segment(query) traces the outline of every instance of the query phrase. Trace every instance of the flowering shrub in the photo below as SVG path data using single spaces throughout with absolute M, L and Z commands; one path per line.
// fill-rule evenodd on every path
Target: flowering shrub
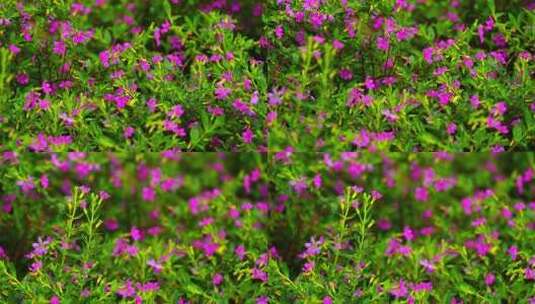
M 533 71 L 534 18 L 532 1 L 457 1 L 437 1 L 381 0 L 365 1 L 280 0 L 269 2 L 262 46 L 268 50 L 269 90 L 268 94 L 270 135 L 270 148 L 277 151 L 291 145 L 299 151 L 345 151 L 355 149 L 377 149 L 407 151 L 433 151 L 532 150 L 535 133 L 533 116 L 535 109 Z
M 67 1 L 32 1 L 28 3 L 9 1 L 0 4 L 0 122 L 0 139 L 5 150 L 13 150 L 21 147 L 35 151 L 92 151 L 132 149 L 160 151 L 171 148 L 196 151 L 215 150 L 260 150 L 265 148 L 263 118 L 267 110 L 265 104 L 260 101 L 267 89 L 261 52 L 256 46 L 254 35 L 258 35 L 254 21 L 236 23 L 241 13 L 259 17 L 262 13 L 262 5 L 246 0 L 242 6 L 237 2 L 230 6 L 215 2 L 201 5 L 193 1 L 112 1 L 98 0 L 77 2 Z
M 134 0 L 24 1 L 8 0 L 0 2 L 0 303 L 325 303 L 535 303 L 535 153 L 535 149 L 534 1 L 514 0 L 429 1 L 425 0 L 202 0 Z
M 68 303 L 72 302 L 125 303 L 335 303 L 364 302 L 533 303 L 535 299 L 535 246 L 534 153 L 470 154 L 423 153 L 389 153 L 379 154 L 347 152 L 339 154 L 282 152 L 271 155 L 252 153 L 182 153 L 168 152 L 140 154 L 115 153 L 2 154 L 0 165 L 1 212 L 0 217 L 0 299 L 4 302 Z
M 0 5 L 0 136 L 4 150 L 27 149 L 34 151 L 94 151 L 128 149 L 160 151 L 171 148 L 193 151 L 268 150 L 278 151 L 290 146 L 299 151 L 370 149 L 410 151 L 416 150 L 433 151 L 529 150 L 533 148 L 535 111 L 533 73 L 534 15 L 531 1 L 480 0 L 468 1 L 377 0 L 369 1 L 282 0 L 261 2 L 216 0 L 212 1 L 176 0 L 146 1 L 43 1 L 17 2 L 10 0 Z

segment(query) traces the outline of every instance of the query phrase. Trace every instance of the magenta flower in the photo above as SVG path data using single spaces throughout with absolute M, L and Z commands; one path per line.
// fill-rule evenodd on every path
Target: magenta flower
M 135 131 L 135 130 L 132 126 L 128 126 L 124 129 L 123 134 L 123 136 L 127 139 L 129 139 L 134 135 Z
M 154 189 L 150 187 L 143 187 L 142 192 L 142 196 L 143 200 L 152 202 L 153 201 L 156 199 L 156 193 Z
M 266 296 L 261 296 L 257 298 L 256 298 L 255 302 L 257 303 L 255 304 L 268 304 L 269 302 L 269 298 Z
M 485 284 L 488 286 L 490 286 L 494 284 L 495 280 L 495 275 L 492 273 L 488 273 L 485 277 Z
M 223 281 L 223 275 L 219 273 L 216 273 L 212 278 L 212 282 L 215 286 L 219 286 Z
M 220 100 L 224 100 L 225 99 L 230 95 L 232 91 L 231 89 L 220 86 L 221 87 L 216 88 L 214 94 L 215 92 L 215 95 L 216 99 Z
M 513 261 L 517 259 L 516 258 L 518 253 L 518 248 L 515 246 L 513 245 L 509 247 L 508 252 L 508 253 Z
M 42 268 L 43 264 L 41 261 L 38 261 L 34 262 L 30 265 L 29 270 L 30 272 L 35 273 L 37 272 Z
M 143 239 L 143 232 L 138 228 L 134 226 L 131 228 L 130 235 L 133 241 L 138 241 Z
M 377 48 L 381 50 L 386 51 L 389 49 L 389 42 L 388 38 L 382 37 L 384 36 L 378 36 L 376 42 Z
M 54 53 L 62 56 L 65 55 L 66 51 L 66 47 L 64 42 L 62 41 L 55 41 L 53 45 L 53 51 Z
M 421 202 L 425 202 L 428 201 L 429 197 L 429 194 L 427 189 L 423 187 L 418 187 L 415 189 L 415 193 L 414 195 L 416 200 Z
M 8 48 L 10 52 L 14 55 L 18 55 L 16 54 L 20 53 L 21 49 L 15 45 L 14 44 L 10 44 Z
M 457 125 L 454 123 L 449 123 L 447 126 L 447 132 L 450 136 L 451 135 L 455 134 L 457 129 Z
M 254 136 L 254 135 L 251 129 L 250 128 L 246 128 L 244 132 L 243 131 L 242 136 L 244 143 L 248 144 L 252 143 Z
M 268 274 L 265 272 L 257 268 L 253 268 L 251 271 L 251 275 L 253 279 L 258 280 L 262 282 L 266 282 L 268 279 Z
M 123 287 L 118 290 L 117 293 L 120 297 L 125 298 L 130 298 L 135 296 L 136 295 L 136 291 L 134 287 L 132 286 L 132 282 L 129 280 L 124 283 Z
M 408 226 L 405 226 L 403 230 L 403 234 L 404 238 L 408 241 L 410 241 L 414 239 L 414 233 L 412 229 Z
M 407 296 L 408 294 L 408 289 L 403 279 L 400 279 L 400 280 L 397 286 L 392 289 L 391 289 L 390 293 L 396 298 L 402 298 Z
M 235 248 L 234 252 L 238 257 L 239 260 L 243 260 L 243 257 L 244 259 L 246 253 L 245 248 L 243 245 L 240 245 Z

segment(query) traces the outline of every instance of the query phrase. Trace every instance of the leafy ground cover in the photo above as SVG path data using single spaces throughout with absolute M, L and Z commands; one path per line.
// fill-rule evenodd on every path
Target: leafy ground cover
M 6 0 L 0 6 L 0 137 L 3 150 L 62 151 L 105 151 L 109 150 L 160 151 L 172 148 L 190 151 L 278 151 L 291 147 L 297 151 L 344 151 L 360 149 L 376 149 L 402 151 L 437 151 L 530 150 L 534 148 L 534 119 L 533 46 L 535 42 L 533 1 L 478 0 L 464 1 L 377 0 L 351 1 L 300 0 L 246 1 L 216 0 L 212 1 L 176 0 L 144 1 L 73 1 L 55 0 L 19 2 Z
M 196 1 L 33 1 L 26 3 L 11 1 L 0 3 L 0 58 L 1 66 L 0 89 L 1 139 L 4 150 L 27 149 L 34 151 L 103 151 L 112 150 L 161 151 L 171 148 L 193 151 L 236 150 L 244 151 L 266 149 L 266 138 L 262 120 L 266 111 L 265 103 L 261 102 L 267 89 L 262 50 L 258 49 L 253 37 L 259 34 L 257 23 L 262 13 L 262 5 L 249 1 L 228 3 L 219 1 L 203 3 Z
M 2 154 L 0 170 L 1 209 L 0 220 L 0 300 L 9 303 L 369 303 L 532 303 L 535 299 L 535 250 L 534 153 L 386 153 L 382 154 L 347 152 L 338 154 L 281 152 L 276 154 L 240 153 L 167 153 L 82 153 Z
M 534 141 L 535 85 L 533 81 L 533 47 L 535 40 L 533 1 L 344 1 L 282 1 L 270 1 L 266 18 L 264 47 L 268 49 L 268 65 L 270 120 L 270 146 L 275 151 L 291 146 L 300 151 L 344 151 L 368 148 L 403 151 L 435 151 L 532 150 Z
M 535 153 L 535 93 L 534 72 L 535 18 L 533 1 L 477 0 L 266 0 L 51 0 L 29 1 L 3 0 L 0 4 L 0 303 L 325 303 L 535 303 Z

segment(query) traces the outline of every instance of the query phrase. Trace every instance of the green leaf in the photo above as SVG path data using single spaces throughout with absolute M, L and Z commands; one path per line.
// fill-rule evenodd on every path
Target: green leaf
M 514 141 L 519 142 L 521 142 L 524 137 L 524 131 L 522 125 L 518 124 L 520 125 L 516 125 L 513 129 L 513 137 Z
M 195 148 L 198 144 L 200 140 L 200 129 L 199 127 L 195 127 L 191 129 L 190 134 L 190 146 L 191 148 Z
M 491 13 L 492 16 L 495 17 L 495 1 L 493 0 L 488 0 L 488 2 Z
M 168 0 L 167 0 L 163 2 L 164 10 L 165 13 L 167 17 L 167 19 L 171 21 L 172 20 L 171 5 Z

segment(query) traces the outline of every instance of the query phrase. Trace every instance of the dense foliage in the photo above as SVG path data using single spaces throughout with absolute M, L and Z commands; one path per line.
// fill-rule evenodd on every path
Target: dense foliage
M 535 35 L 533 3 L 516 0 L 429 1 L 385 0 L 362 1 L 282 0 L 261 2 L 249 1 L 143 1 L 15 1 L 9 0 L 0 4 L 0 136 L 4 150 L 27 149 L 35 151 L 97 151 L 111 150 L 160 151 L 171 148 L 191 151 L 280 150 L 290 146 L 299 151 L 373 149 L 405 151 L 436 151 L 531 150 L 534 146 L 535 86 L 533 76 Z
M 271 155 L 252 153 L 188 153 L 167 152 L 142 154 L 74 153 L 64 154 L 3 154 L 0 166 L 2 202 L 0 244 L 0 298 L 2 302 L 57 303 L 128 303 L 334 303 L 371 302 L 526 303 L 535 301 L 535 159 L 532 153 L 491 154 L 401 153 L 374 154 L 353 152 L 340 154 L 283 152 Z
M 241 151 L 266 149 L 263 119 L 267 106 L 261 101 L 267 88 L 261 52 L 252 37 L 258 34 L 253 20 L 237 24 L 240 8 L 260 18 L 263 9 L 260 4 L 231 7 L 236 13 L 232 16 L 224 13 L 228 8 L 216 4 L 200 6 L 193 1 L 183 3 L 175 1 L 32 1 L 26 4 L 9 0 L 0 4 L 0 138 L 5 149 L 29 149 L 33 151 L 98 151 L 113 150 L 160 151 L 171 148 L 196 151 L 232 150 L 237 149 Z
M 522 303 L 535 304 L 535 153 L 535 80 L 535 2 L 529 0 L 5 0 L 0 1 L 0 303 L 312 303 Z
M 269 85 L 268 103 L 271 108 L 270 117 L 278 117 L 271 120 L 270 147 L 275 150 L 293 146 L 299 151 L 340 151 L 375 148 L 402 151 L 437 151 L 530 150 L 534 148 L 535 130 L 534 123 L 535 93 L 533 53 L 535 42 L 535 18 L 533 2 L 492 0 L 454 1 L 364 1 L 272 0 L 266 15 L 265 46 L 268 50 Z

